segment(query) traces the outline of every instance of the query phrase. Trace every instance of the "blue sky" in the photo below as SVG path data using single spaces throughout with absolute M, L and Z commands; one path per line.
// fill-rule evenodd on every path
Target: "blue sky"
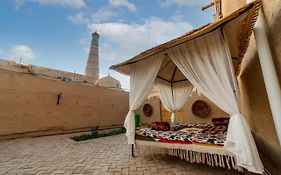
M 73 72 L 84 73 L 91 37 L 90 33 L 97 30 L 100 35 L 100 77 L 110 74 L 121 81 L 122 87 L 129 88 L 129 78 L 107 69 L 112 65 L 130 58 L 147 49 L 181 35 L 195 28 L 212 21 L 213 8 L 202 12 L 201 7 L 212 1 L 210 0 L 1 0 L 0 5 L 0 58 L 14 60 L 18 62 L 22 57 L 22 63 L 43 66 Z

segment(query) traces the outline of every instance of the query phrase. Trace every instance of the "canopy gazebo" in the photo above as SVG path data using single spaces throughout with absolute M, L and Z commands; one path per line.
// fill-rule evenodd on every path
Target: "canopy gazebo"
M 170 41 L 150 49 L 122 63 L 110 67 L 113 69 L 124 74 L 130 75 L 130 93 L 129 106 L 130 110 L 127 115 L 124 126 L 127 130 L 126 134 L 129 144 L 135 144 L 135 135 L 134 112 L 143 102 L 149 93 L 155 83 L 159 86 L 160 97 L 166 109 L 172 112 L 172 121 L 176 120 L 175 112 L 182 107 L 189 95 L 193 87 L 198 90 L 220 108 L 229 114 L 230 120 L 227 132 L 226 141 L 223 148 L 233 154 L 238 166 L 246 169 L 252 172 L 259 173 L 263 173 L 263 167 L 253 138 L 249 127 L 239 110 L 239 93 L 237 85 L 236 76 L 239 72 L 240 64 L 249 44 L 249 39 L 253 29 L 258 13 L 260 1 L 254 1 L 230 15 L 216 22 L 208 24 Z

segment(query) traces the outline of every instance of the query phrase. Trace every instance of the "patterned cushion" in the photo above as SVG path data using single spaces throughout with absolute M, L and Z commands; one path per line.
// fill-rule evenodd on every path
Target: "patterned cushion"
M 219 125 L 214 125 L 210 123 L 187 123 L 185 124 L 183 123 L 179 125 L 173 125 L 171 126 L 178 128 L 183 126 L 181 125 L 185 125 L 186 127 L 180 130 L 172 131 L 174 130 L 166 131 L 160 130 L 156 130 L 154 126 L 159 126 L 159 123 L 166 123 L 164 122 L 153 122 L 152 124 L 152 128 L 143 128 L 136 130 L 136 134 L 141 136 L 150 137 L 156 139 L 169 140 L 173 140 L 187 142 L 198 143 L 211 144 L 224 145 L 224 143 L 226 139 L 227 130 L 227 126 Z
M 215 126 L 216 125 L 228 126 L 229 122 L 229 119 L 231 118 L 212 118 L 212 122 Z
M 171 123 L 170 126 L 170 130 L 175 131 L 179 130 L 183 128 L 187 127 L 188 124 L 186 123 Z
M 151 129 L 158 131 L 169 131 L 170 129 L 170 124 L 166 122 L 152 122 L 150 126 Z

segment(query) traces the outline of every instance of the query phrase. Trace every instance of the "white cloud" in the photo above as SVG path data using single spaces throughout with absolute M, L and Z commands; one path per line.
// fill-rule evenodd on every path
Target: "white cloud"
M 37 2 L 41 5 L 50 5 L 59 6 L 66 7 L 75 8 L 79 8 L 86 7 L 86 2 L 85 4 L 84 0 L 34 0 L 32 1 Z
M 100 74 L 107 74 L 109 73 L 121 81 L 122 87 L 128 89 L 129 87 L 129 78 L 114 71 L 107 69 L 112 65 L 130 58 L 145 50 L 184 34 L 194 28 L 187 22 L 182 20 L 182 15 L 179 13 L 169 19 L 163 19 L 155 17 L 151 17 L 140 23 L 112 22 L 110 21 L 112 17 L 118 15 L 110 7 L 106 6 L 106 7 L 101 8 L 92 14 L 87 14 L 90 12 L 84 11 L 68 17 L 68 19 L 74 23 L 86 25 L 89 31 L 88 35 L 83 36 L 80 40 L 83 50 L 88 54 L 89 46 L 90 33 L 97 30 L 100 35 L 99 51 L 100 63 Z M 110 5 L 112 8 L 114 2 L 116 7 L 125 7 L 117 4 L 122 1 L 116 1 L 110 0 Z
M 109 0 L 109 4 L 112 6 L 117 7 L 122 7 L 126 8 L 131 12 L 136 12 L 137 10 L 136 6 L 132 3 L 127 0 Z
M 140 24 L 132 24 L 117 22 L 97 23 L 93 23 L 88 25 L 90 33 L 91 32 L 96 29 L 100 35 L 101 40 L 100 45 L 100 66 L 108 68 L 113 64 L 115 64 L 130 58 L 136 55 L 145 50 L 179 36 L 189 31 L 193 28 L 189 23 L 182 21 L 165 20 L 160 18 L 152 17 Z M 128 88 L 129 86 L 128 78 L 124 77 L 120 79 L 123 88 Z M 116 78 L 121 76 L 117 73 Z M 108 72 L 101 72 L 105 74 Z
M 15 0 L 16 9 L 18 9 L 26 3 L 28 2 L 32 2 L 37 3 L 44 6 L 52 5 L 53 6 L 57 6 L 73 8 L 81 8 L 86 7 L 86 4 L 84 0 Z
M 16 0 L 14 1 L 15 5 L 15 9 L 17 10 L 21 8 L 20 7 L 24 5 L 24 0 Z
M 0 55 L 3 55 L 4 53 L 4 52 L 0 47 Z
M 89 27 L 90 31 L 92 31 L 96 28 L 100 35 L 105 41 L 101 45 L 101 58 L 103 59 L 110 60 L 118 58 L 127 58 L 139 53 L 144 50 L 154 46 L 160 44 L 173 38 L 181 35 L 192 29 L 192 27 L 189 23 L 181 21 L 172 21 L 164 20 L 159 18 L 151 17 L 142 24 L 135 24 L 117 23 L 119 22 L 111 23 L 98 23 L 90 24 Z
M 211 0 L 160 0 L 160 6 L 163 7 L 167 7 L 172 5 L 185 6 L 191 7 L 194 6 L 203 6 L 208 4 L 213 1 Z
M 68 19 L 75 24 L 80 24 L 87 23 L 89 19 L 85 17 L 84 13 L 83 12 L 79 12 L 79 13 L 72 15 L 68 16 Z
M 114 12 L 110 9 L 105 7 L 103 8 L 98 9 L 95 13 L 91 14 L 85 14 L 84 12 L 80 12 L 76 14 L 68 16 L 68 19 L 72 22 L 76 24 L 84 24 L 96 22 L 103 22 L 108 20 L 112 18 L 110 17 L 117 16 L 117 13 Z
M 11 50 L 12 57 L 17 59 L 21 59 L 20 58 L 27 61 L 35 58 L 35 54 L 34 53 L 30 47 L 26 45 L 15 45 Z
M 111 17 L 116 16 L 117 16 L 117 13 L 116 13 L 110 9 L 106 7 L 102 8 L 101 8 L 96 11 L 96 12 L 91 15 L 91 20 L 95 22 L 100 22 L 105 21 L 111 19 Z

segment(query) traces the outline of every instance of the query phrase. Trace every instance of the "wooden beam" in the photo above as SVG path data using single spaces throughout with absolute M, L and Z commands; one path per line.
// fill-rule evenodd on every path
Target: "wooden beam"
M 202 7 L 202 11 L 203 11 L 213 6 L 214 6 L 214 2 L 212 2 Z
M 188 79 L 181 79 L 183 80 L 178 80 L 171 83 L 176 83 L 186 81 L 188 81 Z
M 158 78 L 171 84 L 171 83 L 173 83 L 168 80 L 157 75 L 157 79 Z
M 174 77 L 176 73 L 177 67 L 176 65 L 175 68 L 170 82 L 173 82 Z

